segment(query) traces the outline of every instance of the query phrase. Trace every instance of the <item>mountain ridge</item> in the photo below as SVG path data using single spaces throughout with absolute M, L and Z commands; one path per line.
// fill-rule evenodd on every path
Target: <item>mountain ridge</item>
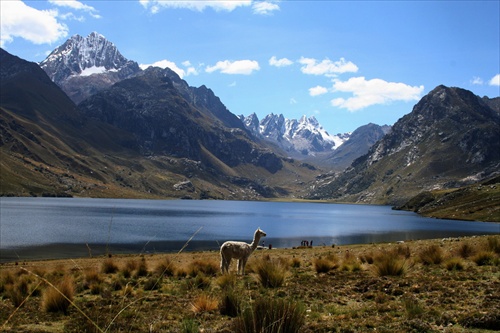
M 322 127 L 314 116 L 309 117 L 303 116 L 298 120 L 285 118 L 282 113 L 278 115 L 272 113 L 259 120 L 256 114 L 254 113 L 246 117 L 241 114 L 239 117 L 247 129 L 257 137 L 264 139 L 275 144 L 293 157 L 300 158 L 304 158 L 308 155 L 333 150 L 337 148 L 349 138 L 350 133 L 331 135 Z
M 451 188 L 470 184 L 495 175 L 500 165 L 500 116 L 477 96 L 471 92 L 460 88 L 451 88 L 440 85 L 425 96 L 415 105 L 411 113 L 404 116 L 393 125 L 391 131 L 373 146 L 367 154 L 355 160 L 344 173 L 324 174 L 315 183 L 308 197 L 315 198 L 342 200 L 368 203 L 401 204 L 422 191 Z

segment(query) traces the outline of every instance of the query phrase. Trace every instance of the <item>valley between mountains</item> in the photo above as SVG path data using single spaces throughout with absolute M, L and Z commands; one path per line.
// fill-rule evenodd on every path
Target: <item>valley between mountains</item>
M 0 196 L 61 196 L 135 198 L 166 198 L 240 200 L 310 200 L 392 205 L 437 217 L 500 222 L 500 98 L 479 97 L 469 91 L 455 87 L 438 86 L 421 99 L 408 113 L 391 126 L 368 124 L 350 133 L 329 134 L 315 118 L 287 119 L 283 114 L 271 114 L 259 120 L 256 114 L 235 116 L 208 86 L 192 87 L 171 70 L 151 67 L 144 70 L 135 62 L 122 56 L 114 44 L 95 32 L 86 37 L 75 35 L 57 48 L 40 64 L 26 61 L 0 49 L 1 100 L 0 105 Z

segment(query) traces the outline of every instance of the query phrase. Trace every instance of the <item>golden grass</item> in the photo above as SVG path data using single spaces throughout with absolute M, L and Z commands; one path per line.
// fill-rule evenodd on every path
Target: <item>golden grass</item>
M 73 280 L 70 276 L 66 276 L 54 286 L 50 286 L 43 292 L 42 299 L 42 309 L 47 312 L 56 312 L 60 311 L 67 315 L 68 308 L 71 304 L 73 300 L 75 292 Z
M 135 256 L 127 255 L 114 255 L 112 261 L 119 269 L 114 273 L 104 273 L 103 266 L 109 257 L 86 259 L 26 262 L 21 269 L 13 263 L 0 265 L 0 326 L 3 331 L 43 331 L 50 326 L 53 332 L 105 332 L 125 331 L 184 332 L 191 331 L 234 332 L 243 320 L 251 320 L 251 313 L 264 314 L 255 307 L 262 302 L 281 301 L 281 305 L 265 304 L 265 315 L 290 304 L 301 304 L 306 314 L 300 331 L 306 333 L 336 331 L 354 332 L 373 331 L 440 331 L 443 326 L 451 333 L 474 332 L 500 324 L 500 300 L 495 296 L 500 278 L 500 255 L 494 251 L 496 241 L 485 237 L 472 237 L 449 241 L 432 240 L 408 242 L 404 244 L 376 244 L 327 247 L 315 247 L 311 249 L 276 249 L 269 251 L 257 251 L 250 257 L 248 275 L 224 274 L 206 275 L 207 267 L 215 266 L 219 256 L 217 252 L 205 252 Z M 266 269 L 271 272 L 280 266 L 284 272 L 284 279 L 273 287 L 264 285 L 258 269 L 261 263 L 272 263 Z M 440 264 L 425 264 L 419 256 L 434 245 L 441 249 L 443 260 Z M 316 262 L 327 261 L 328 271 L 318 274 Z M 8 292 L 14 287 L 23 295 L 15 303 Z M 140 265 L 155 268 L 143 276 L 136 275 Z M 474 254 L 464 259 L 460 254 L 468 246 Z M 275 321 L 284 321 L 284 316 L 277 315 Z M 89 283 L 97 286 L 93 293 Z M 173 272 L 165 274 L 167 266 Z M 122 273 L 129 270 L 128 277 Z

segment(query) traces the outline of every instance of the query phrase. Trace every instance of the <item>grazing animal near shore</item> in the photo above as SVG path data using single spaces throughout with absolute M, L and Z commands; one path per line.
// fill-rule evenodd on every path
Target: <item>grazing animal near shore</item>
M 234 259 L 238 260 L 238 274 L 244 275 L 245 271 L 245 267 L 249 257 L 251 254 L 257 247 L 261 238 L 266 236 L 266 233 L 259 228 L 255 231 L 253 240 L 251 244 L 243 242 L 235 241 L 227 241 L 223 243 L 220 249 L 221 261 L 220 267 L 222 274 L 228 273 L 231 260 Z

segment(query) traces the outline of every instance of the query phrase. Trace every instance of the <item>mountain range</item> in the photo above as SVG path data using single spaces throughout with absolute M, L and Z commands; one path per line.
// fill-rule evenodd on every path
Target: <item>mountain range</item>
M 271 114 L 259 120 L 256 114 L 238 117 L 231 113 L 213 91 L 206 86 L 192 87 L 171 70 L 151 67 L 142 71 L 136 62 L 124 58 L 113 43 L 95 32 L 86 37 L 73 36 L 39 64 L 29 63 L 1 49 L 0 151 L 2 155 L 0 195 L 49 195 L 107 197 L 170 197 L 256 200 L 261 198 L 284 197 L 401 205 L 419 194 L 437 190 L 445 190 L 490 179 L 498 174 L 500 163 L 500 98 L 479 97 L 464 89 L 438 86 L 416 104 L 412 111 L 400 119 L 392 126 L 368 124 L 350 133 L 331 135 L 314 118 L 288 119 L 281 115 Z

